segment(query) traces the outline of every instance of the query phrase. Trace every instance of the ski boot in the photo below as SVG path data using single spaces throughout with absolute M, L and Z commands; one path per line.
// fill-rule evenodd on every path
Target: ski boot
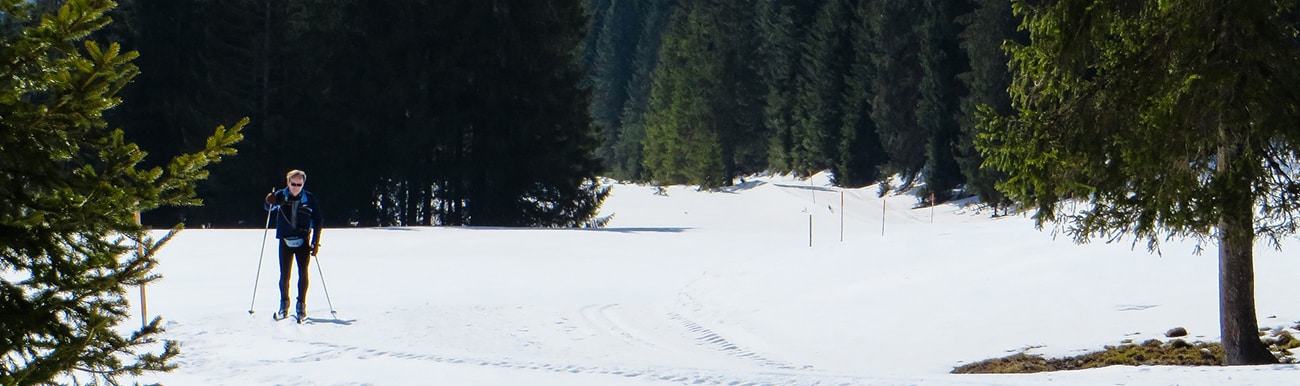
M 273 314 L 273 319 L 277 320 L 282 320 L 288 316 L 289 304 L 290 304 L 288 299 L 282 299 L 281 301 L 279 310 Z
M 307 315 L 306 314 L 306 308 L 304 299 L 299 298 L 296 304 L 296 318 L 298 323 L 305 323 Z

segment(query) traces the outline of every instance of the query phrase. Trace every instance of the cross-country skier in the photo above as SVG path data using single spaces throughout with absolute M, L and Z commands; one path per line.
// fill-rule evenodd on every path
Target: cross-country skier
M 319 250 L 322 225 L 322 219 L 318 201 L 312 194 L 304 189 L 306 173 L 295 169 L 286 174 L 287 187 L 268 194 L 265 198 L 265 209 L 272 212 L 276 229 L 276 238 L 280 240 L 279 245 L 280 276 L 279 285 L 281 301 L 279 311 L 273 316 L 278 320 L 288 316 L 289 300 L 289 282 L 295 260 L 298 267 L 298 290 L 296 306 L 296 317 L 300 323 L 307 317 L 305 304 L 308 285 L 308 267 L 311 257 L 317 254 Z

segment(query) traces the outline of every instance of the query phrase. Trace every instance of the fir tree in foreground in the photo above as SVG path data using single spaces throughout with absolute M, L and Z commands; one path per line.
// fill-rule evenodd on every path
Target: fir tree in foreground
M 1274 247 L 1298 230 L 1300 182 L 1295 179 L 1295 168 L 1300 162 L 1300 50 L 1293 3 L 1263 0 L 1183 2 L 1120 2 L 1070 0 L 1046 3 L 1018 0 L 1012 3 L 1030 37 L 1028 45 L 1011 44 L 1012 104 L 1018 112 L 1004 117 L 989 107 L 982 108 L 982 129 L 976 143 L 988 165 L 1009 175 L 999 186 L 1012 200 L 1036 208 L 1039 225 L 1050 221 L 1068 224 L 1066 231 L 1081 243 L 1095 237 L 1113 241 L 1130 234 L 1154 247 L 1162 240 L 1183 236 L 1219 244 L 1220 327 L 1226 365 L 1266 364 L 1278 361 L 1260 340 L 1255 304 L 1253 253 L 1256 239 L 1268 239 Z M 1077 212 L 1062 205 L 1067 196 L 1086 201 Z
M 175 342 L 155 340 L 162 331 L 158 317 L 124 337 L 118 324 L 129 317 L 128 288 L 156 280 L 154 253 L 180 229 L 179 225 L 159 240 L 151 239 L 135 221 L 134 213 L 167 205 L 198 205 L 194 183 L 207 177 L 206 166 L 236 152 L 231 146 L 242 138 L 243 121 L 230 129 L 219 127 L 201 151 L 173 158 L 167 168 L 136 169 L 145 154 L 135 144 L 126 142 L 121 129 L 109 129 L 101 117 L 104 111 L 122 102 L 116 93 L 137 73 L 133 52 L 122 52 L 116 43 L 103 46 L 83 39 L 110 22 L 103 13 L 116 5 L 109 0 L 68 0 L 56 13 L 40 14 L 31 1 L 0 0 L 0 384 L 102 383 L 115 384 L 120 377 L 173 369 L 169 360 L 179 353 Z

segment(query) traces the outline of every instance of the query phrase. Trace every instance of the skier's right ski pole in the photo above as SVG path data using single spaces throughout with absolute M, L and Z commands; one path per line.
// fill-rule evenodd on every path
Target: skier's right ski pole
M 252 316 L 254 313 L 254 308 L 258 284 L 260 281 L 260 273 L 264 255 L 267 236 L 269 229 L 269 220 L 273 210 L 267 210 L 267 217 L 264 222 L 264 232 L 262 239 L 261 248 L 259 254 L 259 260 L 257 273 L 254 286 L 252 298 L 248 312 Z M 274 188 L 272 188 L 271 193 L 274 193 Z

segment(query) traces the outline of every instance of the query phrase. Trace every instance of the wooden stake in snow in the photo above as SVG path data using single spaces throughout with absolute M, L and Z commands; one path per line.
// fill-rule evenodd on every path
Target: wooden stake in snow
M 142 283 L 140 286 L 141 314 L 142 328 L 147 326 L 148 321 L 146 289 L 146 284 Z M 141 241 L 137 241 L 137 250 L 138 256 L 143 256 L 144 252 L 144 247 Z M 137 210 L 134 214 L 137 225 L 141 225 L 141 214 Z
M 930 195 L 931 213 L 931 223 L 935 222 L 934 221 L 934 209 L 936 205 L 934 193 L 932 191 Z

